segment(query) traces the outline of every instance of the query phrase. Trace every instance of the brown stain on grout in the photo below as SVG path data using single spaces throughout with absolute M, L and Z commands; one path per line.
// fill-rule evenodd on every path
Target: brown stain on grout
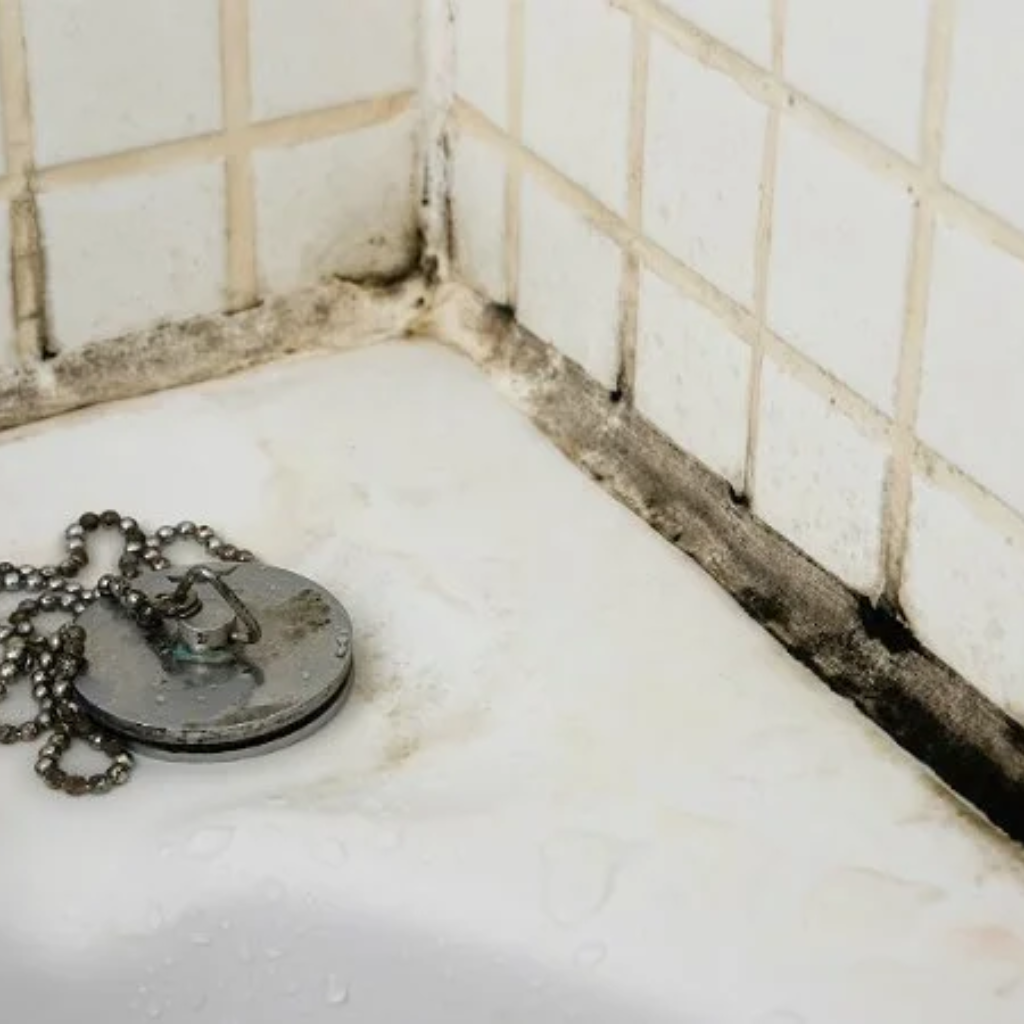
M 932 0 L 925 77 L 925 95 L 919 126 L 924 182 L 915 210 L 911 250 L 907 276 L 903 333 L 896 387 L 896 414 L 886 483 L 882 530 L 884 598 L 891 606 L 899 607 L 907 555 L 915 446 L 915 433 L 922 383 L 922 369 L 933 271 L 938 197 L 941 187 L 941 166 L 951 73 L 954 0 Z
M 37 199 L 37 175 L 33 164 L 35 141 L 28 74 L 22 0 L 4 0 L 0 5 L 0 81 L 4 98 L 4 149 L 8 166 L 4 186 L 9 203 L 10 251 L 9 255 L 16 354 L 21 365 L 29 365 L 54 356 L 49 332 L 45 253 Z
M 778 106 L 770 106 L 768 112 L 762 155 L 761 188 L 756 231 L 753 314 L 758 326 L 752 337 L 747 404 L 747 430 L 742 492 L 748 502 L 752 502 L 755 494 L 761 405 L 761 389 L 764 361 L 768 345 L 767 329 L 771 254 L 774 223 L 775 190 L 778 171 L 778 156 L 782 115 Z M 774 74 L 781 78 L 784 70 L 786 21 L 788 0 L 771 0 L 772 68 Z
M 252 308 L 258 297 L 258 280 L 256 250 L 255 200 L 251 155 L 244 141 L 251 117 L 251 86 L 249 40 L 249 0 L 220 0 L 222 99 L 222 132 L 225 149 L 226 234 L 227 240 L 226 262 L 227 306 L 231 312 Z

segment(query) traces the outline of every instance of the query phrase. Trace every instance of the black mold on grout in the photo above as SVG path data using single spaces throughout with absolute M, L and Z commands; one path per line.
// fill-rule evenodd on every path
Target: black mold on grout
M 733 504 L 738 507 L 744 509 L 751 509 L 751 499 L 747 493 L 737 488 L 731 482 L 727 484 L 729 497 Z
M 875 602 L 865 595 L 860 595 L 858 605 L 861 622 L 867 635 L 880 642 L 892 653 L 897 654 L 908 652 L 924 653 L 925 649 L 913 632 L 901 608 L 889 599 L 884 597 Z
M 505 325 L 506 327 L 515 324 L 517 311 L 514 306 L 507 303 L 493 304 L 488 307 L 488 312 L 493 318 L 496 323 Z
M 885 601 L 874 602 L 851 589 L 751 513 L 748 497 L 676 447 L 625 403 L 611 416 L 607 392 L 577 366 L 513 323 L 498 338 L 483 367 L 498 377 L 521 381 L 525 408 L 539 428 L 578 466 L 683 552 L 688 554 L 797 660 L 858 709 L 953 790 L 1018 842 L 1024 842 L 1024 725 L 1018 723 L 923 646 L 906 621 L 901 608 Z M 499 319 L 491 306 L 482 311 L 480 326 L 493 330 Z
M 609 396 L 612 403 L 617 405 L 627 398 L 631 404 L 632 398 L 629 377 L 624 361 L 618 371 L 615 386 Z

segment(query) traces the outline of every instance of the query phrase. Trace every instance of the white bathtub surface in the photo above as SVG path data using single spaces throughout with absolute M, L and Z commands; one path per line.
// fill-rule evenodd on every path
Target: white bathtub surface
M 304 745 L 255 761 L 202 767 L 142 761 L 132 785 L 110 797 L 76 801 L 48 793 L 33 777 L 29 750 L 0 750 L 0 1019 L 45 1024 L 93 1021 L 404 1024 L 728 1022 L 732 1024 L 1018 1024 L 1024 1017 L 1024 870 L 1014 849 L 968 819 L 920 768 L 795 663 L 697 569 L 566 462 L 459 357 L 432 346 L 397 343 L 345 355 L 292 362 L 224 382 L 124 403 L 6 435 L 0 445 L 0 557 L 53 558 L 60 528 L 81 511 L 115 506 L 151 522 L 201 518 L 269 560 L 318 578 L 347 602 L 357 625 L 358 691 L 341 717 Z

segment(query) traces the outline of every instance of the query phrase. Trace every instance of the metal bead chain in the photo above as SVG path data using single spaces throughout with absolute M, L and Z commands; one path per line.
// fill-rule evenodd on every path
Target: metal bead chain
M 195 542 L 220 561 L 237 563 L 253 561 L 253 553 L 224 542 L 210 527 L 186 521 L 147 534 L 134 519 L 110 510 L 100 513 L 87 512 L 65 530 L 66 557 L 58 564 L 38 568 L 0 560 L 0 592 L 28 593 L 0 628 L 0 706 L 15 684 L 28 684 L 38 709 L 34 717 L 17 724 L 0 721 L 0 746 L 34 742 L 49 733 L 38 753 L 34 771 L 49 788 L 74 796 L 105 793 L 129 780 L 135 761 L 123 743 L 93 724 L 74 700 L 74 682 L 85 666 L 85 630 L 74 621 L 97 599 L 117 603 L 144 631 L 160 625 L 167 613 L 131 582 L 144 571 L 160 571 L 171 567 L 164 550 L 177 541 Z M 119 573 L 102 575 L 91 589 L 75 579 L 89 563 L 88 536 L 102 529 L 117 530 L 124 539 L 118 562 Z M 103 772 L 87 776 L 67 772 L 61 768 L 61 759 L 75 740 L 86 742 L 109 758 L 109 765 Z M 40 632 L 33 620 L 42 613 L 62 613 L 72 617 L 49 636 Z

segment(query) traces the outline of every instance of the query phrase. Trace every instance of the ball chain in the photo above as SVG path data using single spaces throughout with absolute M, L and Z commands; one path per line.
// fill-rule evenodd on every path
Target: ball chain
M 105 793 L 127 782 L 135 765 L 131 753 L 120 740 L 97 727 L 83 711 L 74 698 L 74 682 L 85 666 L 86 631 L 75 621 L 90 605 L 101 600 L 116 604 L 143 630 L 155 629 L 165 617 L 161 608 L 133 583 L 144 570 L 160 571 L 171 567 L 164 550 L 179 540 L 194 542 L 219 561 L 237 563 L 253 561 L 253 553 L 224 542 L 210 527 L 186 521 L 147 534 L 135 519 L 110 510 L 100 513 L 87 512 L 65 530 L 66 557 L 59 564 L 39 567 L 0 561 L 0 592 L 27 593 L 0 628 L 0 707 L 16 684 L 28 684 L 38 710 L 31 718 L 16 724 L 0 721 L 0 745 L 31 743 L 47 736 L 36 757 L 35 772 L 49 788 L 74 796 Z M 90 588 L 75 579 L 89 563 L 88 536 L 102 530 L 115 530 L 124 538 L 116 574 L 105 574 Z M 61 767 L 62 758 L 76 739 L 87 743 L 107 757 L 110 763 L 104 771 L 90 775 L 72 774 Z M 43 613 L 62 613 L 72 617 L 48 636 L 40 632 L 34 620 Z

